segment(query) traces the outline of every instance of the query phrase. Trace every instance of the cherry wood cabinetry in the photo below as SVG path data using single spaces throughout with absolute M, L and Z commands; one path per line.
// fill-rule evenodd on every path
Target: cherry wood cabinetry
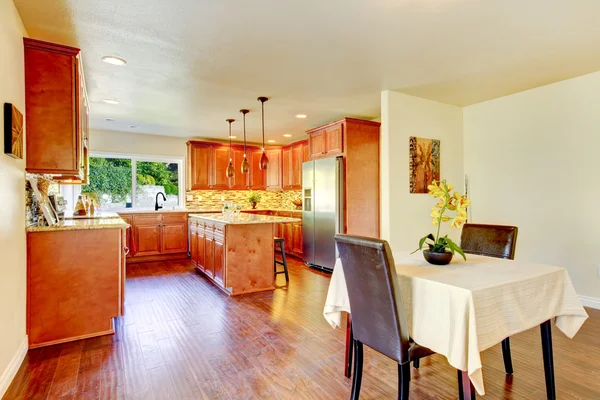
M 113 318 L 123 314 L 123 308 L 125 280 L 125 254 L 126 248 L 124 230 L 116 227 L 107 229 L 65 230 L 27 233 L 27 329 L 29 348 L 34 348 L 114 333 Z
M 282 151 L 281 147 L 276 149 L 267 149 L 266 153 L 269 160 L 269 164 L 266 173 L 266 190 L 280 190 L 283 188 L 282 167 Z
M 373 237 L 379 237 L 379 195 L 380 191 L 379 182 L 379 153 L 380 123 L 376 122 L 349 118 L 345 118 L 326 125 L 309 130 L 309 153 L 311 160 L 327 157 L 344 156 L 344 185 L 345 189 L 344 220 L 344 233 L 355 235 Z
M 213 240 L 213 255 L 214 259 L 213 263 L 214 267 L 214 274 L 213 276 L 216 283 L 220 286 L 224 287 L 225 258 L 225 248 L 224 250 L 225 238 L 221 235 L 215 234 Z
M 191 261 L 195 268 L 207 275 L 211 279 L 221 288 L 225 288 L 225 237 L 224 226 L 211 223 L 206 225 L 203 221 L 196 219 L 190 219 L 189 224 L 191 253 Z
M 205 257 L 204 262 L 204 266 L 203 270 L 206 275 L 210 278 L 214 278 L 214 232 L 210 229 L 205 230 L 204 253 Z
M 285 254 L 302 258 L 303 252 L 303 239 L 302 222 L 294 222 L 292 223 L 278 223 L 274 224 L 273 236 L 280 237 L 285 240 Z M 297 218 L 302 219 L 302 212 L 265 210 L 250 210 L 244 212 L 255 214 Z
M 309 148 L 310 158 L 313 159 L 335 156 L 342 154 L 344 150 L 343 144 L 344 120 L 342 120 L 325 126 L 313 129 L 307 132 L 309 135 Z
M 251 168 L 249 176 L 249 188 L 255 190 L 266 190 L 266 171 L 260 169 L 260 159 L 262 155 L 262 149 L 257 150 L 252 150 L 250 153 L 250 160 Z M 271 168 L 270 164 L 268 168 Z
M 24 38 L 26 117 L 27 136 L 26 145 L 26 168 L 28 172 L 64 175 L 65 179 L 83 182 L 87 179 L 88 117 L 88 103 L 80 57 L 80 49 Z
M 292 233 L 291 250 L 293 254 L 299 256 L 297 257 L 302 257 L 303 251 L 303 238 L 302 223 L 292 223 Z
M 302 189 L 302 165 L 304 161 L 309 161 L 308 157 L 304 157 L 307 155 L 308 141 L 301 141 L 293 144 L 282 149 L 282 156 L 283 164 L 282 168 L 283 180 L 283 189 Z
M 135 252 L 129 252 L 128 257 L 131 263 L 150 261 L 185 258 L 188 256 L 188 234 L 187 213 L 141 213 L 137 214 L 119 214 L 125 221 L 130 224 L 135 246 Z M 127 247 L 131 242 L 127 238 Z
M 187 148 L 187 186 L 189 190 L 197 190 L 210 189 L 212 182 L 210 166 L 212 157 L 212 146 L 208 144 L 195 143 L 191 145 L 188 141 Z

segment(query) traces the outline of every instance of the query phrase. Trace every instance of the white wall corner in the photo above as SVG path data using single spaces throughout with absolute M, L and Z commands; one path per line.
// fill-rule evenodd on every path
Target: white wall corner
M 7 367 L 2 373 L 0 377 L 0 398 L 2 398 L 6 392 L 12 381 L 19 369 L 27 353 L 28 349 L 28 336 L 25 336 L 22 341 L 13 357 Z
M 583 306 L 596 309 L 600 309 L 600 298 L 596 298 L 587 296 L 580 295 L 579 298 Z

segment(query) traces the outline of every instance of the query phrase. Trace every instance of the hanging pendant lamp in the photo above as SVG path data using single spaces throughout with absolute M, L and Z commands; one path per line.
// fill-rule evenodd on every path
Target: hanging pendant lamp
M 226 120 L 229 124 L 229 156 L 230 158 L 229 163 L 226 169 L 226 177 L 231 178 L 235 176 L 235 172 L 232 160 L 232 156 L 231 129 L 231 124 L 236 120 L 232 119 L 228 119 Z
M 268 99 L 267 97 L 258 97 L 258 99 L 257 100 L 261 102 L 262 112 L 262 154 L 260 159 L 259 166 L 260 170 L 264 170 L 267 169 L 269 161 L 265 151 L 264 127 L 264 103 L 269 100 Z
M 250 170 L 250 166 L 247 157 L 246 148 L 247 150 L 246 141 L 246 114 L 250 111 L 246 109 L 241 109 L 240 111 L 243 115 L 243 121 L 244 143 L 244 157 L 241 166 L 241 170 L 242 174 L 248 174 Z

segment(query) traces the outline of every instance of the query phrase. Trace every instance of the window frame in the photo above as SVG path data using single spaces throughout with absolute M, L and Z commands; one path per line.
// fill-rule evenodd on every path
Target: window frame
M 115 212 L 138 209 L 136 202 L 136 184 L 137 180 L 136 167 L 136 162 L 157 162 L 174 163 L 178 164 L 178 204 L 177 208 L 185 208 L 185 177 L 184 173 L 185 157 L 148 155 L 138 154 L 115 153 L 107 152 L 91 151 L 89 157 L 128 159 L 132 161 L 132 207 L 123 209 L 118 209 L 110 210 Z M 77 189 L 73 188 L 72 192 L 67 195 L 72 198 L 71 201 L 75 201 L 81 192 L 81 185 L 77 185 Z M 63 188 L 68 185 L 61 185 Z

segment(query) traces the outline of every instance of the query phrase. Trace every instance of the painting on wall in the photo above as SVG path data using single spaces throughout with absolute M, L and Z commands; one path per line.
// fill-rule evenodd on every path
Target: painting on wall
M 440 181 L 440 140 L 423 138 L 411 136 L 409 139 L 409 171 L 410 193 L 428 193 L 427 186 L 431 184 L 433 180 Z
M 23 157 L 23 116 L 15 106 L 9 103 L 4 103 L 4 152 L 11 157 L 22 159 Z

